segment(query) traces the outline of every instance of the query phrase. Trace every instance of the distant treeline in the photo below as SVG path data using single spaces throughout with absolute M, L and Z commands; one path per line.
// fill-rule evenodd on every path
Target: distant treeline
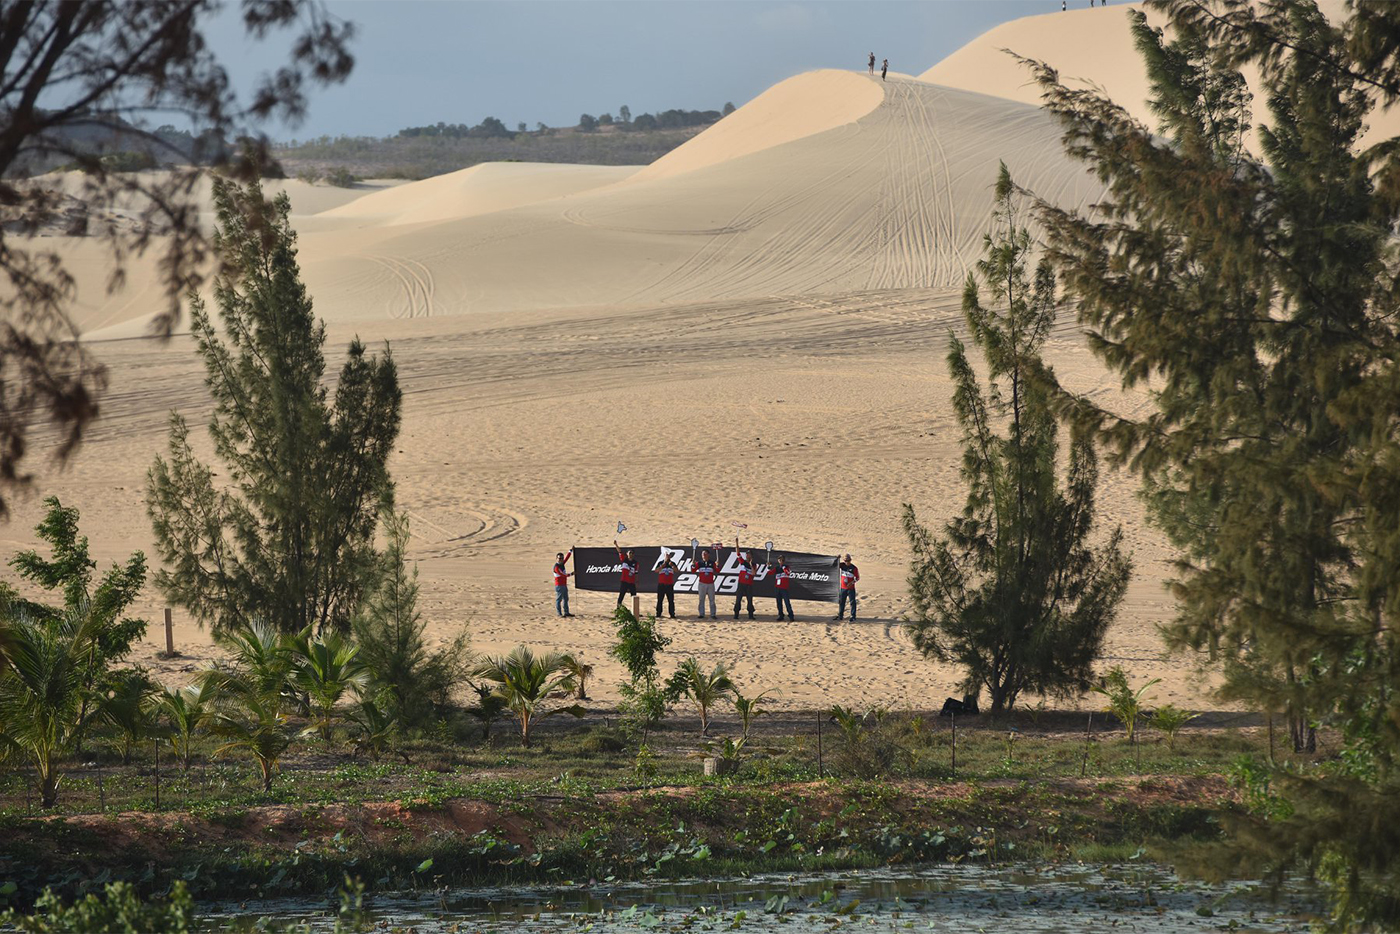
M 568 129 L 577 132 L 597 132 L 600 127 L 613 127 L 622 132 L 648 132 L 708 125 L 735 110 L 733 102 L 726 104 L 722 111 L 670 109 L 656 114 L 644 113 L 634 118 L 626 104 L 621 108 L 616 119 L 610 112 L 595 116 L 587 113 L 581 114 L 578 124 Z M 489 115 L 477 125 L 438 123 L 434 125 L 407 127 L 397 133 L 398 138 L 492 139 L 509 139 L 521 134 L 548 135 L 556 130 L 543 123 L 537 123 L 533 132 L 522 121 L 513 132 L 498 118 Z
M 475 125 L 439 123 L 431 126 L 408 127 L 389 137 L 323 137 L 276 146 L 277 157 L 288 173 L 307 179 L 346 179 L 349 185 L 362 178 L 396 178 L 419 179 L 467 168 L 484 162 L 511 161 L 613 165 L 644 165 L 653 162 L 735 109 L 731 102 L 720 111 L 670 110 L 633 116 L 626 106 L 616 114 L 583 115 L 575 127 L 552 128 L 540 122 L 530 131 L 522 122 L 512 131 L 498 118 L 488 117 Z

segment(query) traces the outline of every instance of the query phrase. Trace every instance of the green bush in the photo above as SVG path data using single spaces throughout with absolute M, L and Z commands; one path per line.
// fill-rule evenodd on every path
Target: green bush
M 197 930 L 193 901 L 184 882 L 176 881 L 167 899 L 144 901 L 129 883 L 117 882 L 106 885 L 102 898 L 91 894 L 66 905 L 61 897 L 48 890 L 37 900 L 34 915 L 23 915 L 11 909 L 0 917 L 0 925 L 35 934 L 184 934 Z

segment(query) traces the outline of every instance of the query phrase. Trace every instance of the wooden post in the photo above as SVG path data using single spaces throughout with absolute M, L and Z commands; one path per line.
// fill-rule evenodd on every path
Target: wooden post
M 164 616 L 166 643 L 166 655 L 174 657 L 172 611 L 168 606 L 164 611 Z
M 956 714 L 950 711 L 951 737 L 951 751 L 952 749 L 950 778 L 956 779 Z
M 633 610 L 634 618 L 640 620 L 640 599 L 638 595 L 634 594 L 633 605 Z
M 154 752 L 155 756 L 154 775 L 155 801 L 154 805 L 156 811 L 160 811 L 160 790 L 159 751 L 160 743 L 157 738 L 154 742 Z
M 1086 739 L 1081 768 L 1081 777 L 1087 777 L 1087 762 L 1089 754 L 1092 734 L 1092 712 L 1090 712 L 1088 719 L 1088 725 L 1086 728 Z
M 819 779 L 824 778 L 823 752 L 822 739 L 822 712 L 819 708 L 817 712 L 818 765 L 819 773 Z

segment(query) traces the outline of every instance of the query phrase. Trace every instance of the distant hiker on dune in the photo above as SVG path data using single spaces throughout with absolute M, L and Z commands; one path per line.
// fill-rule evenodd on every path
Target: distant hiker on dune
M 883 59 L 882 62 L 881 74 L 882 80 L 887 80 L 886 76 L 888 68 L 888 59 Z
M 876 57 L 872 50 L 869 54 L 868 69 L 869 67 L 869 74 L 873 76 L 874 72 Z

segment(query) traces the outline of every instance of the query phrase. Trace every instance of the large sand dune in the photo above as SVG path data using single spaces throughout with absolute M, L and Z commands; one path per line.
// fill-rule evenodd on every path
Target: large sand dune
M 1097 190 L 1094 182 L 1059 151 L 1054 123 L 1034 107 L 896 76 L 885 82 L 859 74 L 822 71 L 791 78 L 639 173 L 600 167 L 483 166 L 373 194 L 315 217 L 304 225 L 299 254 L 322 315 L 337 320 L 625 305 L 629 306 L 914 288 L 958 288 L 979 252 L 997 160 L 1006 160 L 1018 180 L 1069 205 L 1080 205 Z M 132 336 L 145 325 L 137 319 L 119 322 L 108 312 L 98 337 Z

